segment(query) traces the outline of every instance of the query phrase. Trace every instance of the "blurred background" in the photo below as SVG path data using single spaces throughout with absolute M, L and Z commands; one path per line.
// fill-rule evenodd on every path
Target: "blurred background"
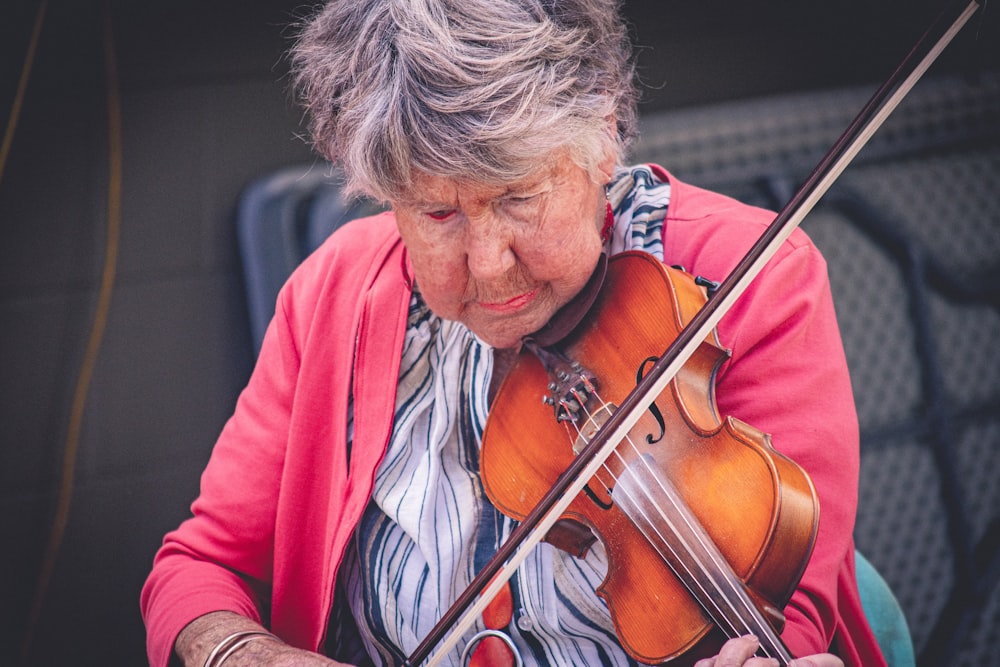
M 290 97 L 284 53 L 291 43 L 289 24 L 309 10 L 298 0 L 176 0 L 166 3 L 53 0 L 47 3 L 26 88 L 17 94 L 41 3 L 7 0 L 0 7 L 0 118 L 10 137 L 0 175 L 0 535 L 0 665 L 137 665 L 146 663 L 138 594 L 162 535 L 185 518 L 213 443 L 251 371 L 254 355 L 234 219 L 240 194 L 251 181 L 278 168 L 316 162 L 303 136 L 302 120 Z M 944 5 L 932 0 L 724 1 L 629 0 L 624 4 L 635 37 L 645 116 L 676 113 L 689 120 L 704 107 L 843 88 L 874 91 Z M 989 15 L 967 27 L 931 71 L 932 76 L 963 76 L 1000 67 L 998 21 Z M 926 650 L 951 599 L 944 596 L 914 629 L 919 650 Z M 121 210 L 113 276 L 106 273 L 110 211 Z M 109 95 L 120 107 L 121 151 L 109 142 Z M 872 559 L 892 584 L 910 577 L 885 556 Z M 918 616 L 922 593 L 914 591 L 903 600 L 907 613 Z M 114 282 L 107 311 L 99 298 L 103 276 Z M 120 158 L 120 200 L 108 184 Z M 91 332 L 106 312 L 105 325 L 97 347 Z M 981 546 L 994 532 L 984 529 L 976 539 Z M 983 345 L 999 343 L 989 332 Z M 985 636 L 1000 638 L 996 625 Z

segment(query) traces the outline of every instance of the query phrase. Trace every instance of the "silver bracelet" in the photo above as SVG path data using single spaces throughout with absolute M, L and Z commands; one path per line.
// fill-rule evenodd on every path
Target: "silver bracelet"
M 255 630 L 248 630 L 236 632 L 226 637 L 216 645 L 206 659 L 203 667 L 218 667 L 237 650 L 253 640 L 263 637 L 278 638 L 270 632 Z

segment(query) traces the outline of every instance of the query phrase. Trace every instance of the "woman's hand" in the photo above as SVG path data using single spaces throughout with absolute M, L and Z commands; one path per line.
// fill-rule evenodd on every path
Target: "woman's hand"
M 234 613 L 221 611 L 207 614 L 196 619 L 182 630 L 175 643 L 175 652 L 185 667 L 202 667 L 212 650 L 222 641 L 234 633 L 246 631 L 267 632 L 265 628 L 249 619 Z M 318 654 L 289 646 L 272 635 L 262 635 L 246 643 L 225 660 L 225 667 L 250 667 L 254 666 L 281 667 L 347 667 L 342 663 L 336 662 Z
M 746 636 L 728 640 L 722 647 L 717 656 L 696 662 L 694 667 L 771 667 L 779 663 L 771 658 L 754 657 L 759 645 L 758 640 L 752 636 Z M 836 656 L 829 654 L 817 654 L 797 658 L 788 663 L 788 667 L 844 667 L 843 662 Z

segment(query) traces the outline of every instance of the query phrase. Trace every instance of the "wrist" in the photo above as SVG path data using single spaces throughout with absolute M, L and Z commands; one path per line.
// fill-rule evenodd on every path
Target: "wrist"
M 179 633 L 174 645 L 175 653 L 184 667 L 204 667 L 211 664 L 220 665 L 221 654 L 233 648 L 234 643 L 251 637 L 250 633 L 256 633 L 252 637 L 275 641 L 279 641 L 262 626 L 250 619 L 233 612 L 220 611 L 206 614 L 193 620 Z M 227 657 L 231 656 L 238 650 L 243 650 L 250 642 L 242 644 Z M 227 666 L 234 665 L 235 661 L 230 661 Z
M 205 660 L 204 667 L 221 667 L 231 655 L 244 648 L 248 644 L 256 640 L 267 639 L 278 641 L 277 637 L 271 633 L 264 630 L 241 630 L 229 634 L 216 644 Z

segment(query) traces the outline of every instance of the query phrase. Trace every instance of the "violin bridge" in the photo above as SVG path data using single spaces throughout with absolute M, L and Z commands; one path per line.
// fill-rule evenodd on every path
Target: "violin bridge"
M 603 403 L 600 407 L 589 415 L 586 421 L 579 429 L 579 434 L 575 440 L 573 446 L 573 451 L 577 456 L 588 445 L 599 430 L 610 418 L 613 413 L 617 410 L 618 406 L 613 403 Z

